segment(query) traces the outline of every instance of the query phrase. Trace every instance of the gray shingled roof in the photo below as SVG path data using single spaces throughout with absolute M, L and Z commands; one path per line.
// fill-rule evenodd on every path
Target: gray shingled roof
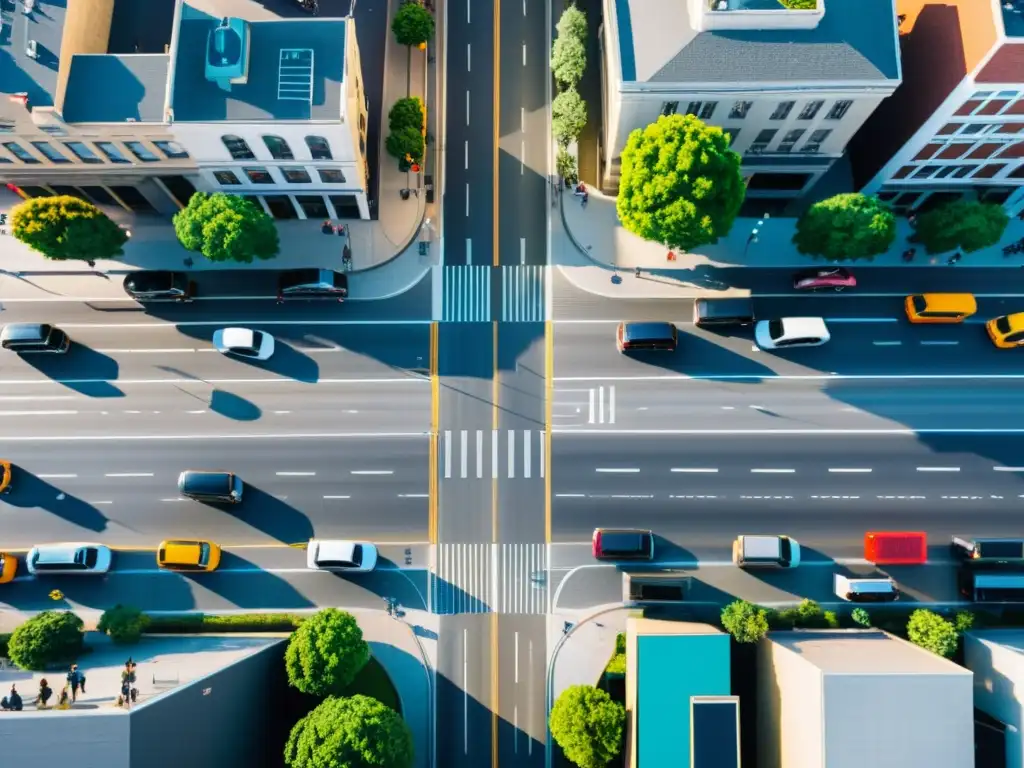
M 175 69 L 173 97 L 174 119 L 179 122 L 202 122 L 222 120 L 341 120 L 346 20 L 336 19 L 262 21 L 250 23 L 250 59 L 247 84 L 233 86 L 230 92 L 224 91 L 205 77 L 205 57 L 209 31 L 221 21 L 185 4 L 182 16 Z M 313 94 L 311 102 L 278 98 L 279 63 L 281 49 L 313 49 Z
M 68 123 L 121 122 L 131 119 L 141 122 L 162 122 L 170 60 L 167 54 L 80 54 L 73 56 L 62 116 Z
M 791 82 L 805 83 L 896 80 L 899 76 L 899 51 L 894 30 L 895 22 L 893 0 L 825 0 L 825 14 L 816 29 L 711 31 L 694 33 L 676 54 L 645 81 L 665 83 L 708 82 L 716 83 Z M 634 48 L 637 40 L 643 41 L 658 37 L 655 30 L 666 22 L 655 6 L 647 0 L 615 0 L 616 15 L 620 34 L 620 53 L 623 81 L 628 82 L 638 80 Z M 674 6 L 678 16 L 672 24 L 690 28 L 688 3 L 680 2 Z

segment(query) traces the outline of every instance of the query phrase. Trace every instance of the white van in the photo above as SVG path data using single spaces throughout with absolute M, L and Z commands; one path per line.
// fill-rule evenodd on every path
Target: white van
M 837 573 L 834 576 L 834 591 L 837 597 L 850 602 L 890 602 L 899 599 L 899 591 L 895 582 L 890 578 L 849 578 Z
M 740 568 L 796 568 L 800 563 L 801 553 L 800 546 L 797 541 L 787 536 L 777 535 L 740 535 L 734 540 L 732 550 L 732 561 Z

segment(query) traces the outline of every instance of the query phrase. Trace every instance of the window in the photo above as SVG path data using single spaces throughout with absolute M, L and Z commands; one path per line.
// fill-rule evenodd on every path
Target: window
M 963 178 L 970 174 L 974 170 L 976 166 L 957 166 L 952 175 L 953 178 Z
M 807 143 L 803 144 L 802 152 L 807 153 L 816 153 L 820 151 L 821 144 L 826 140 L 831 133 L 831 129 L 822 129 L 813 131 Z
M 789 115 L 795 105 L 795 101 L 785 101 L 779 103 L 769 118 L 775 120 L 785 120 Z
M 791 153 L 795 145 L 805 133 L 805 129 L 794 129 L 786 132 L 778 147 L 778 152 Z
M 40 130 L 49 135 L 54 136 L 68 136 L 67 132 L 62 126 L 48 125 L 40 126 Z
M 333 168 L 317 168 L 321 183 L 345 183 L 346 181 L 345 177 L 341 169 Z
M 931 159 L 933 157 L 941 150 L 943 145 L 938 143 L 925 144 L 913 158 L 914 161 L 919 161 Z
M 698 101 L 694 102 L 689 102 L 687 109 L 687 114 L 696 116 L 703 120 L 708 120 L 712 118 L 717 102 L 703 102 Z
M 226 135 L 221 137 L 222 141 L 229 152 L 233 160 L 240 160 L 255 159 L 255 156 L 244 139 L 235 135 Z
M 26 149 L 16 142 L 5 142 L 1 145 L 22 162 L 29 164 L 38 164 L 39 160 L 26 150 Z
M 0 134 L 10 134 L 15 132 L 15 124 L 0 124 Z
M 938 154 L 936 158 L 946 160 L 957 159 L 963 156 L 972 145 L 969 143 L 953 143 L 946 145 Z
M 913 175 L 912 178 L 921 179 L 929 178 L 939 170 L 942 166 L 932 165 L 921 166 Z
M 729 118 L 734 119 L 744 119 L 752 106 L 753 102 L 751 101 L 735 101 L 730 109 Z
M 79 141 L 65 141 L 64 146 L 71 150 L 75 156 L 84 163 L 102 163 L 103 161 L 96 157 L 96 153 L 89 149 L 89 145 Z
M 304 167 L 284 167 L 280 169 L 286 181 L 290 183 L 305 184 L 311 183 L 311 177 Z
M 939 179 L 944 178 L 948 176 L 955 170 L 956 166 L 941 166 L 933 178 Z
M 155 163 L 160 158 L 151 152 L 147 146 L 140 141 L 126 141 L 124 144 L 131 152 L 134 155 L 145 163 Z
M 962 116 L 971 114 L 981 106 L 983 102 L 978 99 L 972 99 L 963 103 L 954 113 L 954 115 Z
M 245 168 L 244 171 L 250 182 L 254 184 L 273 184 L 274 182 L 270 173 L 265 168 Z
M 290 147 L 282 137 L 270 135 L 264 135 L 262 138 L 273 159 L 278 160 L 294 160 L 294 156 Z
M 834 103 L 826 116 L 826 119 L 833 120 L 841 120 L 845 115 L 853 104 L 853 100 L 839 100 Z
M 985 128 L 985 124 L 966 124 L 961 127 L 959 134 L 962 135 L 972 135 L 982 133 Z
M 333 158 L 328 142 L 324 137 L 316 136 L 307 136 L 305 141 L 313 159 L 318 160 L 332 160 Z
M 759 154 L 765 151 L 777 132 L 777 129 L 764 129 L 759 131 L 758 135 L 747 150 L 751 154 Z
M 128 163 L 130 162 L 116 145 L 111 142 L 107 142 L 95 142 L 95 145 L 109 158 L 111 162 L 118 163 Z
M 70 159 L 63 155 L 48 142 L 42 141 L 33 141 L 32 144 L 39 152 L 52 162 L 57 163 L 71 163 Z
M 814 100 L 806 103 L 799 114 L 798 119 L 803 120 L 810 120 L 814 119 L 825 102 L 821 100 Z
M 1002 149 L 1005 145 L 1001 143 L 990 143 L 983 143 L 979 145 L 967 155 L 967 159 L 976 160 L 990 158 L 997 150 Z
M 154 141 L 153 143 L 168 159 L 178 159 L 189 158 L 189 154 L 185 149 L 175 142 L 171 141 Z
M 672 101 L 668 102 L 663 102 L 659 113 L 663 116 L 669 116 L 677 113 L 679 106 L 679 101 Z
M 330 218 L 330 214 L 322 196 L 300 196 L 295 197 L 297 202 L 305 214 L 308 219 L 323 219 Z
M 213 175 L 218 184 L 224 186 L 239 185 L 241 182 L 233 171 L 227 170 L 221 170 L 219 171 L 214 171 Z
M 1006 163 L 994 163 L 992 164 L 987 164 L 978 169 L 972 178 L 994 178 L 1002 169 L 1006 167 Z

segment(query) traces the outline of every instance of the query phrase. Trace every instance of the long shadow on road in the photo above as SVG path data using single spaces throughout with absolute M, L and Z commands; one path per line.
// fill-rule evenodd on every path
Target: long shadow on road
M 313 535 L 313 526 L 305 514 L 282 499 L 246 482 L 242 504 L 218 507 L 226 514 L 230 515 L 277 540 L 288 544 L 308 541 Z
M 22 356 L 22 359 L 48 378 L 59 381 L 66 387 L 87 396 L 97 398 L 123 397 L 124 393 L 111 383 L 119 377 L 119 365 L 115 358 L 73 341 L 67 354 L 57 355 L 39 354 Z
M 2 497 L 4 501 L 14 506 L 26 509 L 37 508 L 45 510 L 77 527 L 90 532 L 101 532 L 107 529 L 108 523 L 106 516 L 90 503 L 56 487 L 45 480 L 28 472 L 19 471 L 16 485 L 9 494 Z

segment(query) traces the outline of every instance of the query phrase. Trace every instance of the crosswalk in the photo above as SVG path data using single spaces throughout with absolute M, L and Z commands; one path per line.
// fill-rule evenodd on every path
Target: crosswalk
M 520 478 L 524 479 L 545 478 L 545 430 L 446 430 L 441 433 L 439 450 L 442 461 L 443 477 L 447 479 Z
M 546 266 L 520 265 L 494 267 L 483 265 L 466 265 L 462 266 L 444 266 L 442 274 L 442 321 L 447 322 L 490 322 L 500 317 L 501 322 L 543 322 L 545 318 L 545 298 Z M 500 315 L 492 312 L 492 295 L 500 305 Z M 498 279 L 500 274 L 500 291 L 494 291 L 493 281 Z
M 539 543 L 491 544 L 485 543 L 446 543 L 437 545 L 431 587 L 431 607 L 435 614 L 483 613 L 492 612 L 502 614 L 544 614 L 548 611 L 547 568 L 547 546 Z

